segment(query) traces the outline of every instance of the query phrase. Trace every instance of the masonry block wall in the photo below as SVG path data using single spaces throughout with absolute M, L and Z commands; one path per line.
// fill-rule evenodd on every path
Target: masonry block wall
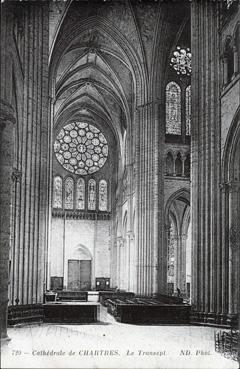
M 110 278 L 110 257 L 111 235 L 110 221 L 106 220 L 83 220 L 55 218 L 52 218 L 52 227 L 49 260 L 49 277 L 64 277 L 64 288 L 67 289 L 68 281 L 68 260 L 84 260 L 87 256 L 87 260 L 92 260 L 92 274 L 91 278 L 92 282 L 92 289 L 95 289 L 95 278 L 101 277 Z M 84 256 L 79 250 L 83 247 L 88 250 L 89 254 Z

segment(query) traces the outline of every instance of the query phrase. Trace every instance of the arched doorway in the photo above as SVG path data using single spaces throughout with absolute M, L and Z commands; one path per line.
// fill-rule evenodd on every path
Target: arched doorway
M 180 293 L 183 298 L 190 299 L 191 281 L 191 238 L 190 215 L 190 211 L 189 192 L 185 189 L 178 191 L 171 196 L 167 202 L 165 210 L 165 224 L 167 248 L 167 286 L 168 294 L 172 295 L 176 295 Z
M 92 261 L 92 257 L 88 249 L 83 245 L 79 244 L 76 248 L 72 258 L 68 260 L 68 272 L 67 289 L 72 291 L 87 290 L 91 290 L 91 281 Z

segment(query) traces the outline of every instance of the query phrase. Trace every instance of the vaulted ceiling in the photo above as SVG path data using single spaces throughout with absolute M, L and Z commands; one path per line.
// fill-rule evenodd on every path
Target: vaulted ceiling
M 51 51 L 50 72 L 51 88 L 54 105 L 54 126 L 56 131 L 70 120 L 92 121 L 96 124 L 103 122 L 112 130 L 121 151 L 123 144 L 124 133 L 133 118 L 135 106 L 136 96 L 141 90 L 142 95 L 146 94 L 146 88 L 149 79 L 153 76 L 155 55 L 158 49 L 157 40 L 161 39 L 165 45 L 166 53 L 170 51 L 179 36 L 189 14 L 186 7 L 179 7 L 179 13 L 178 17 L 171 15 L 166 5 L 163 12 L 159 11 L 161 5 L 153 3 L 149 5 L 128 1 L 107 2 L 97 1 L 94 7 L 94 2 L 69 1 L 61 5 L 54 3 L 50 20 L 50 45 Z M 171 16 L 173 24 L 171 26 Z

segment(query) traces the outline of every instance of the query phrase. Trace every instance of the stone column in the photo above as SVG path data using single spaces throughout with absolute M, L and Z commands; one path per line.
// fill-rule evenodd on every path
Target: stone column
M 139 107 L 138 106 L 136 123 L 137 127 L 136 132 L 136 236 L 137 258 L 137 288 L 135 292 L 142 295 L 151 295 L 158 292 L 158 286 L 161 291 L 167 286 L 166 279 L 166 271 L 162 265 L 166 265 L 166 244 L 164 249 L 163 240 L 164 235 L 160 228 L 163 227 L 163 222 L 159 222 L 163 211 L 161 206 L 159 210 L 159 205 L 163 200 L 163 196 L 158 196 L 161 190 L 163 194 L 163 176 L 162 171 L 160 177 L 158 164 L 159 160 L 159 146 L 163 147 L 159 142 L 159 105 L 156 103 L 147 103 Z M 161 187 L 158 186 L 161 177 Z
M 228 82 L 228 59 L 225 55 L 223 58 L 223 82 L 225 86 Z
M 122 266 L 121 259 L 121 255 L 122 249 L 121 251 L 122 245 L 122 237 L 118 237 L 117 240 L 117 287 L 120 288 L 121 288 L 121 270 Z
M 239 205 L 240 197 L 240 182 L 233 181 L 229 183 L 229 272 L 229 303 L 228 314 L 238 314 L 239 292 L 239 252 L 238 252 L 240 241 L 240 221 L 239 217 L 240 211 L 240 203 Z
M 184 234 L 183 234 L 179 237 L 180 255 L 180 288 L 181 292 L 185 294 L 186 292 L 186 242 L 187 236 Z
M 136 278 L 136 260 L 135 249 L 134 236 L 133 232 L 128 232 L 129 253 L 129 279 L 128 290 L 132 292 L 133 291 L 135 290 Z
M 220 94 L 219 45 L 219 34 L 218 30 L 219 20 L 219 2 L 194 0 L 191 5 L 191 34 L 192 64 L 199 67 L 193 69 L 191 81 L 192 99 L 192 134 L 191 186 L 191 216 L 193 228 L 192 237 L 192 254 L 193 258 L 192 289 L 193 307 L 196 312 L 195 319 L 214 323 L 217 313 L 217 301 L 222 290 L 217 287 L 219 277 L 217 268 L 218 264 L 217 260 L 219 251 L 221 247 L 221 208 L 219 184 L 221 159 L 220 154 L 220 132 L 219 128 L 220 114 L 219 98 Z
M 0 314 L 0 323 L 1 341 L 7 339 L 7 318 L 8 296 L 9 274 L 9 258 L 11 234 L 12 202 L 13 178 L 12 179 L 13 167 L 14 143 L 14 133 L 13 135 L 15 121 L 14 112 L 11 106 L 5 101 L 1 100 L 0 111 L 0 189 L 1 187 L 0 196 L 0 242 Z
M 182 177 L 185 177 L 185 166 L 186 156 L 184 155 L 181 156 L 182 164 Z
M 175 152 L 173 155 L 173 176 L 176 176 L 176 162 L 177 156 Z
M 238 48 L 235 46 L 233 46 L 234 58 L 234 74 L 236 75 L 239 71 L 239 61 Z

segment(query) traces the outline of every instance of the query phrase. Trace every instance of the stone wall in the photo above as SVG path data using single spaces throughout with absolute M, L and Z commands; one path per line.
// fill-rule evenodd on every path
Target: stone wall
M 51 242 L 49 248 L 49 279 L 52 276 L 64 277 L 64 288 L 67 288 L 67 276 L 68 260 L 73 259 L 80 260 L 82 257 L 79 252 L 79 248 L 83 247 L 87 249 L 89 253 L 89 257 L 92 261 L 92 288 L 95 288 L 95 278 L 101 277 L 110 278 L 110 246 L 111 234 L 110 221 L 104 220 L 71 219 L 65 219 L 52 217 Z M 64 266 L 63 263 L 63 257 L 64 259 Z

